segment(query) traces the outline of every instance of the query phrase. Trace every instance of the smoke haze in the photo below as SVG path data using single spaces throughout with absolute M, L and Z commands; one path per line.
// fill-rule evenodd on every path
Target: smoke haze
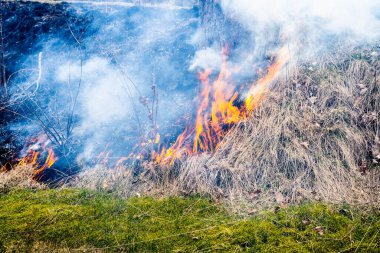
M 70 3 L 65 7 L 72 10 L 72 15 L 65 26 L 67 37 L 58 32 L 47 35 L 41 31 L 31 53 L 23 56 L 20 66 L 36 71 L 13 79 L 12 96 L 17 100 L 23 85 L 35 85 L 33 80 L 39 79 L 38 93 L 29 94 L 33 89 L 25 91 L 30 96 L 38 100 L 38 114 L 49 115 L 49 123 L 64 133 L 67 121 L 73 111 L 73 129 L 68 139 L 80 147 L 79 161 L 91 161 L 101 152 L 107 149 L 116 158 L 128 155 L 136 144 L 157 126 L 163 142 L 172 142 L 188 120 L 193 116 L 197 102 L 195 98 L 199 90 L 198 71 L 210 68 L 216 75 L 223 61 L 223 51 L 229 51 L 226 55 L 228 67 L 240 70 L 233 78 L 237 85 L 242 85 L 256 80 L 258 70 L 267 66 L 270 58 L 279 48 L 288 45 L 292 57 L 303 59 L 330 52 L 334 44 L 360 45 L 365 42 L 378 40 L 380 35 L 380 2 L 375 0 L 349 1 L 338 0 L 332 1 L 290 0 L 267 1 L 261 0 L 223 0 L 219 1 L 159 1 L 155 4 L 135 4 L 131 2 L 88 2 Z M 13 131 L 17 131 L 21 140 L 42 131 L 38 119 L 33 120 L 23 124 L 19 122 L 12 126 Z M 151 104 L 157 99 L 156 126 L 152 122 L 144 103 Z M 81 30 L 71 30 L 76 25 L 70 21 L 76 17 L 88 17 Z M 42 51 L 41 78 L 38 77 L 38 56 Z M 152 89 L 156 89 L 158 94 L 155 98 Z

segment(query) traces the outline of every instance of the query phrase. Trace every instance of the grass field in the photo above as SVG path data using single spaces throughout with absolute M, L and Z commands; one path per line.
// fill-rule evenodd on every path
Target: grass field
M 231 213 L 220 205 L 202 197 L 177 197 L 158 199 L 143 197 L 124 200 L 109 194 L 80 190 L 66 189 L 62 190 L 11 191 L 0 195 L 0 252 L 26 252 L 30 251 L 47 252 L 85 251 L 92 252 L 195 252 L 222 251 L 231 252 L 235 251 L 270 252 L 378 252 L 380 237 L 380 211 L 357 211 L 347 206 L 336 206 L 313 203 L 309 203 L 297 206 L 275 209 L 243 216 Z

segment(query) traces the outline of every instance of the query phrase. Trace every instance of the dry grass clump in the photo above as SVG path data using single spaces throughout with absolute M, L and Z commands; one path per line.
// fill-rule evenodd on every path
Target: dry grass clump
M 154 166 L 151 162 L 147 162 L 137 167 L 131 167 L 119 166 L 112 169 L 101 165 L 84 169 L 70 180 L 65 183 L 63 187 L 71 187 L 81 189 L 86 189 L 107 192 L 111 192 L 116 195 L 124 198 L 128 198 L 132 196 L 139 196 L 143 195 L 160 196 L 187 194 L 187 192 L 182 190 L 177 184 L 178 176 L 178 171 L 180 164 L 167 168 Z
M 380 82 L 378 77 L 379 63 L 376 57 L 365 57 L 357 58 L 349 56 L 348 60 L 340 61 L 323 59 L 320 64 L 302 66 L 290 75 L 276 82 L 270 94 L 250 119 L 240 123 L 228 134 L 215 154 L 193 157 L 187 160 L 180 169 L 177 185 L 182 191 L 198 193 L 208 193 L 215 197 L 239 198 L 258 204 L 297 202 L 305 198 L 335 202 L 364 203 L 379 202 L 379 167 L 372 168 L 380 159 L 379 139 L 380 133 Z
M 117 167 L 113 169 L 107 168 L 103 166 L 99 165 L 92 168 L 83 169 L 73 180 L 68 182 L 65 186 L 70 187 L 111 192 L 115 193 L 117 195 L 125 197 L 130 197 L 132 193 L 133 187 L 132 188 L 133 180 L 133 170 L 122 167 Z
M 5 172 L 0 172 L 0 192 L 7 192 L 13 189 L 44 189 L 48 186 L 45 183 L 37 182 L 34 178 L 34 173 L 35 171 L 33 166 L 29 165 L 17 165 L 12 170 Z

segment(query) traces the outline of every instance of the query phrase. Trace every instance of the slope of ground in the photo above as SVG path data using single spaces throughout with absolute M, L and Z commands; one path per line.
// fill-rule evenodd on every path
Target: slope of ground
M 346 202 L 378 205 L 379 201 L 380 123 L 380 111 L 379 46 L 363 49 L 345 50 L 312 63 L 302 64 L 298 63 L 294 70 L 275 81 L 266 97 L 255 110 L 251 118 L 241 122 L 228 133 L 214 154 L 204 154 L 192 157 L 183 163 L 178 173 L 177 184 L 180 191 L 194 193 L 206 193 L 215 197 L 224 196 L 235 199 L 244 199 L 251 203 L 265 205 L 271 202 L 284 203 L 294 203 L 306 198 L 336 203 Z
M 147 197 L 135 197 L 125 201 L 113 195 L 90 191 L 66 189 L 63 190 L 19 190 L 0 195 L 0 252 L 27 252 L 31 251 L 46 252 L 71 252 L 75 251 L 108 252 L 116 251 L 139 252 L 161 252 L 224 251 L 228 252 L 245 250 L 265 252 L 329 252 L 333 251 L 360 252 L 377 252 L 380 235 L 380 213 L 376 211 L 358 211 L 347 206 L 336 206 L 311 203 L 261 212 L 252 210 L 250 215 L 232 214 L 218 204 L 208 199 L 200 197 L 154 199 Z

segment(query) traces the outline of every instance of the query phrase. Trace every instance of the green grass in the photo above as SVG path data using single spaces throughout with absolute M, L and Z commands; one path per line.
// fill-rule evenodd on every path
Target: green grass
M 208 199 L 199 197 L 154 199 L 149 197 L 133 198 L 125 201 L 110 194 L 80 190 L 58 190 L 15 191 L 0 195 L 0 252 L 61 251 L 74 251 L 121 252 L 167 252 L 220 251 L 231 252 L 235 251 L 262 252 L 378 252 L 380 237 L 380 213 L 376 211 L 353 211 L 349 207 L 335 206 L 313 203 L 280 209 L 278 212 L 268 211 L 249 217 L 244 217 L 231 214 L 222 207 Z M 322 227 L 323 235 L 317 234 L 316 226 Z

